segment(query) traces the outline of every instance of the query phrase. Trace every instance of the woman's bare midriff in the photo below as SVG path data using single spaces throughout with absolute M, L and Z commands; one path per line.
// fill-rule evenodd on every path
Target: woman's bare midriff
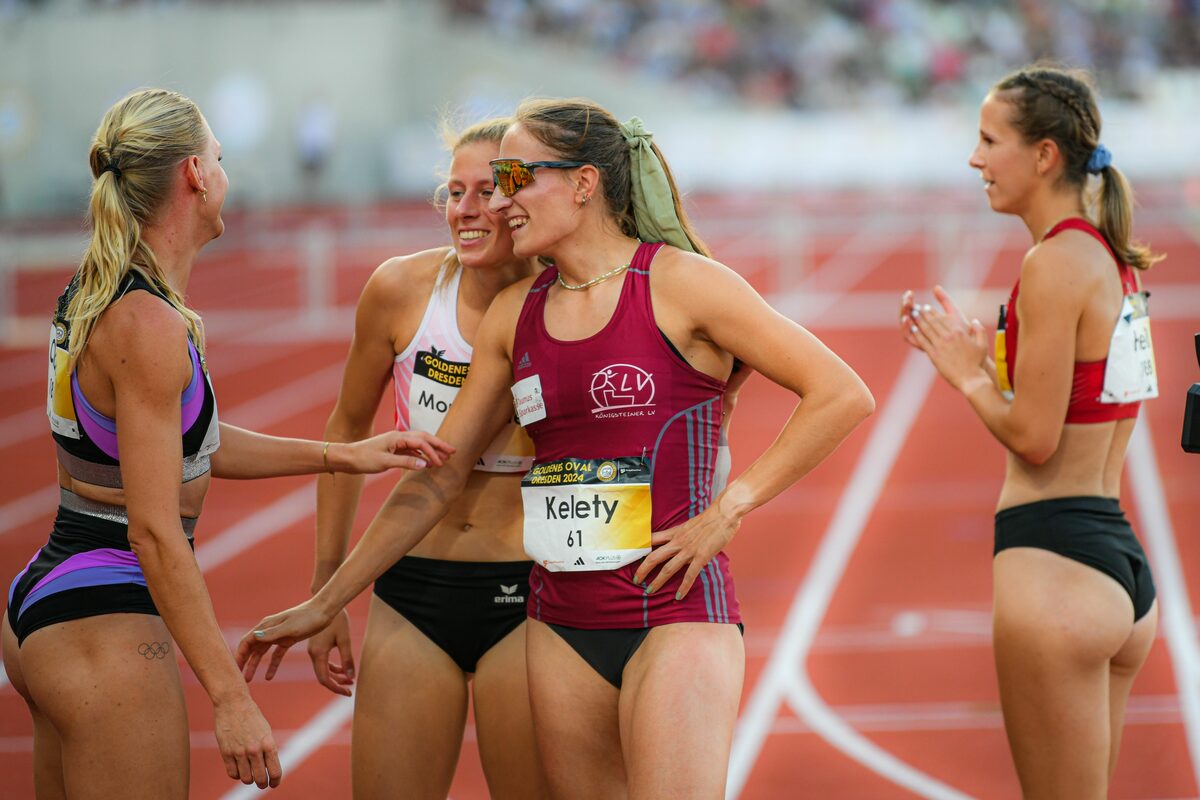
M 59 485 L 86 499 L 110 505 L 126 506 L 125 494 L 123 489 L 99 486 L 74 479 L 68 473 L 60 463 L 57 467 Z M 190 518 L 199 517 L 211 480 L 211 473 L 206 473 L 180 486 L 179 511 L 181 517 Z
M 448 513 L 410 552 L 411 556 L 454 561 L 517 561 L 526 560 L 523 544 L 523 509 L 520 491 L 520 474 L 474 471 L 462 495 L 451 503 Z
M 1126 450 L 1136 419 L 1125 419 L 1113 422 L 1064 425 L 1058 448 L 1048 461 L 1040 465 L 1032 465 L 1010 452 L 1007 457 L 1006 477 L 996 510 L 1048 499 L 1077 496 L 1097 496 L 1119 499 L 1121 475 Z

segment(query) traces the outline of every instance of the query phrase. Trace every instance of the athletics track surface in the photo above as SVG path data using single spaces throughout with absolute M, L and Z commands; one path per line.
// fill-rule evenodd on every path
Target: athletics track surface
M 754 205 L 726 199 L 702 201 L 696 219 L 719 255 L 742 272 L 780 308 L 811 328 L 860 372 L 876 396 L 877 412 L 840 450 L 801 483 L 749 518 L 730 549 L 746 624 L 747 676 L 731 767 L 730 795 L 748 798 L 1018 797 L 1019 792 L 1003 734 L 990 648 L 991 515 L 1003 470 L 1003 453 L 961 401 L 900 342 L 894 323 L 898 294 L 942 280 L 967 301 L 978 288 L 976 312 L 989 325 L 1016 272 L 1026 240 L 1018 222 L 971 215 L 959 224 L 877 225 L 870 231 L 844 224 L 746 234 L 736 220 L 755 217 Z M 1158 641 L 1132 695 L 1113 798 L 1196 798 L 1200 765 L 1200 655 L 1194 613 L 1200 606 L 1200 490 L 1200 457 L 1183 455 L 1178 446 L 1183 393 L 1199 377 L 1190 336 L 1200 328 L 1197 229 L 1167 215 L 1138 231 L 1171 257 L 1148 276 L 1162 397 L 1147 404 L 1126 469 L 1123 503 L 1153 560 L 1163 613 Z M 210 364 L 224 421 L 272 433 L 319 438 L 337 390 L 350 327 L 348 311 L 369 270 L 385 256 L 440 242 L 437 221 L 410 207 L 380 220 L 408 228 L 401 246 L 336 246 L 326 315 L 295 321 L 307 289 L 297 247 L 266 251 L 235 240 L 206 255 L 194 274 L 190 300 L 208 319 Z M 197 553 L 228 641 L 233 642 L 261 617 L 303 599 L 310 577 L 314 495 L 311 477 L 253 482 L 215 481 L 197 535 Z M 53 454 L 44 419 L 45 345 L 41 338 L 0 349 L 0 570 L 6 584 L 45 539 L 56 501 Z M 350 706 L 314 683 L 304 648 L 297 647 L 273 683 L 256 682 L 252 688 L 283 749 L 285 780 L 272 798 L 348 797 Z M 757 376 L 747 386 L 733 424 L 734 475 L 771 442 L 794 400 Z M 193 744 L 192 798 L 254 797 L 224 775 L 211 730 L 211 712 L 201 688 L 184 666 Z M 30 722 L 16 693 L 0 677 L 0 764 L 7 798 L 32 798 Z M 34 318 L 49 309 L 68 273 L 59 269 L 18 274 L 17 313 Z M 470 727 L 450 796 L 459 800 L 488 796 Z M 370 480 L 355 531 L 361 531 L 392 482 Z M 358 647 L 366 616 L 364 594 L 350 606 Z M 274 221 L 283 241 L 310 216 Z M 230 229 L 255 223 L 234 217 Z

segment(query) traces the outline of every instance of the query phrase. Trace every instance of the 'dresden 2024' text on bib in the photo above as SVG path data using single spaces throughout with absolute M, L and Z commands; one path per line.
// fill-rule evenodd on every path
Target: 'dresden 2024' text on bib
M 524 512 L 524 545 L 528 556 L 549 571 L 580 571 L 611 570 L 633 562 L 651 551 L 651 502 L 649 465 L 643 456 L 611 459 L 585 459 L 569 458 L 534 465 L 521 481 Z

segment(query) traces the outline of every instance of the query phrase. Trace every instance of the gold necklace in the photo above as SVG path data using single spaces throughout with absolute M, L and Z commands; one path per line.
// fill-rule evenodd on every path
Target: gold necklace
M 625 270 L 629 268 L 630 264 L 626 263 L 615 268 L 597 277 L 582 283 L 575 285 L 569 284 L 564 281 L 561 270 L 557 273 L 557 280 L 558 284 L 565 289 L 572 291 L 578 291 L 587 289 L 620 274 Z

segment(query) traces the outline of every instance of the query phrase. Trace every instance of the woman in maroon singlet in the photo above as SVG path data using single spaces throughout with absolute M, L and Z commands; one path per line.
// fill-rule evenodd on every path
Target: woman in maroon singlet
M 535 443 L 534 465 L 522 481 L 525 550 L 536 561 L 530 580 L 527 663 L 536 737 L 552 790 L 559 797 L 716 797 L 722 795 L 745 666 L 739 611 L 725 548 L 747 513 L 780 493 L 826 457 L 874 407 L 871 395 L 855 373 L 807 331 L 773 311 L 739 275 L 711 259 L 688 223 L 666 164 L 638 119 L 622 124 L 590 101 L 530 101 L 519 107 L 492 166 L 498 190 L 491 207 L 508 221 L 515 256 L 548 256 L 555 266 L 500 293 L 480 325 L 469 378 L 438 433 L 458 449 L 446 468 L 402 480 L 352 554 L 311 602 L 262 621 L 238 648 L 248 676 L 273 643 L 282 649 L 314 632 L 422 535 L 456 497 L 472 460 L 508 417 L 501 400 L 512 396 L 519 420 Z M 772 446 L 721 491 L 720 428 L 734 359 L 804 398 Z
M 1158 260 L 1146 248 L 1130 242 L 1131 209 L 1129 188 L 1100 139 L 1099 111 L 1085 74 L 1034 66 L 1007 76 L 985 97 L 980 114 L 980 138 L 969 164 L 981 173 L 992 210 L 1021 217 L 1033 240 L 1002 318 L 994 364 L 987 359 L 987 341 L 978 322 L 967 323 L 940 287 L 934 292 L 946 312 L 914 304 L 911 291 L 902 299 L 901 324 L 906 341 L 922 350 L 1009 452 L 995 523 L 994 642 L 1005 726 L 1025 798 L 1104 798 L 1116 763 L 1125 706 L 1132 682 L 1147 657 L 1156 632 L 1157 608 L 1149 563 L 1119 504 L 1122 465 L 1141 401 L 1157 394 L 1145 301 L 1136 273 Z M 1099 176 L 1097 225 L 1088 220 L 1088 174 Z

